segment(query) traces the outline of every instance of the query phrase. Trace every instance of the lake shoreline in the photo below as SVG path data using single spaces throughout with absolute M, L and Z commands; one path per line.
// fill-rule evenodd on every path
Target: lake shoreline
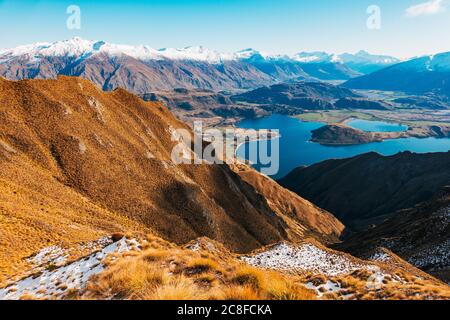
M 423 138 L 411 137 L 384 140 L 376 143 L 336 145 L 332 143 L 324 145 L 311 141 L 312 136 L 311 132 L 327 125 L 322 122 L 303 121 L 294 117 L 282 115 L 273 115 L 268 117 L 243 121 L 238 124 L 241 128 L 248 129 L 252 128 L 257 130 L 262 129 L 271 128 L 280 130 L 280 172 L 272 177 L 276 179 L 284 176 L 292 170 L 300 166 L 307 166 L 330 159 L 339 159 L 352 157 L 363 153 L 374 152 L 387 156 L 393 155 L 400 152 L 409 151 L 414 153 L 447 152 L 450 150 L 450 138 L 438 139 L 435 137 L 427 137 Z M 240 145 L 236 150 L 238 158 L 246 158 Z M 254 163 L 254 167 L 258 169 L 259 165 Z

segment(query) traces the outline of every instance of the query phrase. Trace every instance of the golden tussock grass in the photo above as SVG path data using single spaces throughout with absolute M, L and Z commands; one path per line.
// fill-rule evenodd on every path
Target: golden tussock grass
M 281 300 L 294 300 L 315 299 L 314 293 L 299 284 L 290 276 L 271 271 L 260 270 L 243 264 L 235 260 L 224 261 L 207 254 L 194 252 L 187 250 L 162 248 L 160 249 L 150 248 L 135 256 L 120 257 L 116 262 L 112 262 L 106 270 L 92 279 L 83 297 L 93 299 L 113 298 L 118 299 L 181 300 L 203 299 L 244 300 L 272 299 Z

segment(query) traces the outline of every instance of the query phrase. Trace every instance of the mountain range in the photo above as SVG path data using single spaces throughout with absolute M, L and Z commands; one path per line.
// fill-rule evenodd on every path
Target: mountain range
M 108 90 L 121 87 L 136 93 L 143 94 L 157 90 L 169 90 L 175 88 L 229 90 L 254 88 L 292 79 L 297 80 L 311 79 L 330 80 L 346 80 L 363 74 L 366 69 L 374 70 L 383 68 L 397 62 L 396 58 L 371 55 L 365 52 L 355 54 L 331 55 L 324 53 L 302 53 L 290 56 L 286 55 L 267 55 L 252 49 L 248 49 L 233 53 L 221 53 L 201 47 L 188 47 L 181 49 L 166 48 L 162 49 L 154 49 L 148 46 L 134 46 L 110 44 L 103 41 L 90 41 L 79 38 L 51 43 L 38 43 L 0 51 L 0 75 L 12 80 L 31 78 L 54 78 L 58 75 L 81 76 Z
M 399 63 L 364 76 L 359 77 L 355 79 L 351 79 L 344 84 L 345 87 L 356 89 L 369 89 L 391 91 L 400 91 L 412 94 L 420 94 L 433 93 L 447 96 L 450 95 L 450 52 L 433 55 L 425 56 Z

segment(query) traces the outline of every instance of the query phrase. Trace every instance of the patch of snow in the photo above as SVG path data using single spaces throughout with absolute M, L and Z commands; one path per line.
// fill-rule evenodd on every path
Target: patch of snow
M 311 272 L 331 276 L 335 276 L 343 274 L 348 274 L 365 266 L 363 266 L 354 262 L 342 255 L 331 253 L 319 248 L 312 244 L 306 243 L 298 246 L 294 246 L 283 243 L 273 247 L 267 251 L 251 256 L 242 257 L 242 260 L 249 264 L 257 267 L 296 272 Z
M 45 264 L 61 265 L 65 263 L 67 259 L 67 254 L 66 250 L 58 246 L 51 246 L 42 249 L 35 255 L 28 259 L 27 260 L 28 262 L 37 267 L 41 266 Z
M 334 56 L 325 52 L 302 52 L 297 54 L 292 57 L 295 61 L 303 63 L 314 63 L 327 62 L 331 62 Z
M 368 260 L 374 261 L 387 262 L 391 260 L 391 257 L 386 253 L 381 251 L 377 251 L 379 252 L 376 252 L 369 257 Z
M 447 240 L 432 247 L 430 247 L 417 253 L 409 258 L 408 262 L 417 267 L 422 268 L 433 267 L 431 268 L 437 269 L 441 267 L 448 267 L 450 264 L 450 239 Z
M 120 240 L 106 246 L 101 250 L 83 258 L 51 271 L 47 270 L 36 276 L 31 276 L 17 282 L 4 288 L 0 289 L 0 300 L 16 300 L 25 295 L 30 295 L 34 298 L 55 299 L 62 298 L 71 290 L 83 290 L 90 278 L 104 270 L 105 266 L 102 261 L 110 254 L 124 252 L 132 250 L 139 250 L 139 243 L 136 239 L 129 240 L 123 238 Z M 40 251 L 34 258 L 38 261 L 44 261 L 48 256 L 61 251 L 56 247 L 51 247 Z M 94 246 L 99 243 L 103 242 L 104 238 L 97 243 L 92 242 L 90 245 Z
M 187 248 L 189 250 L 197 252 L 198 251 L 201 249 L 202 249 L 202 244 L 208 251 L 213 252 L 217 249 L 216 248 L 213 243 L 206 241 L 207 242 L 203 241 L 203 242 L 199 239 L 198 239 L 193 243 L 188 245 Z
M 334 293 L 338 293 L 343 290 L 340 283 L 335 282 L 328 280 L 327 281 L 327 282 L 323 284 L 315 286 L 312 282 L 308 282 L 305 286 L 307 288 L 316 291 L 317 296 L 320 298 L 324 296 L 325 294 Z

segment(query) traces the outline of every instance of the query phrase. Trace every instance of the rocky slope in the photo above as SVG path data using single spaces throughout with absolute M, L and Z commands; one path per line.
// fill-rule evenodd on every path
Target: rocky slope
M 393 218 L 389 219 L 375 228 L 365 232 L 352 235 L 337 247 L 353 254 L 366 258 L 376 255 L 382 248 L 386 248 L 394 252 L 413 265 L 435 275 L 446 282 L 450 282 L 450 187 L 446 187 L 432 199 L 415 207 L 397 212 Z M 379 252 L 378 257 L 384 254 Z
M 0 243 L 0 283 L 7 277 L 17 275 L 30 264 L 26 258 L 46 246 L 75 247 L 78 243 L 92 241 L 106 234 L 131 231 L 147 233 L 152 231 L 176 243 L 184 243 L 200 236 L 207 236 L 223 243 L 233 251 L 244 252 L 285 239 L 299 241 L 307 234 L 312 234 L 325 241 L 337 238 L 343 227 L 335 218 L 305 201 L 301 206 L 296 199 L 297 211 L 293 215 L 274 209 L 256 188 L 244 180 L 227 165 L 175 165 L 171 159 L 172 148 L 182 142 L 182 136 L 176 133 L 176 128 L 190 129 L 178 120 L 160 103 L 146 102 L 120 88 L 107 94 L 88 81 L 78 78 L 60 77 L 56 80 L 28 80 L 16 82 L 0 79 L 0 205 L 1 238 Z M 195 157 L 189 146 L 182 144 L 186 156 Z M 314 219 L 316 215 L 330 223 L 320 222 Z M 74 257 L 82 253 L 81 249 L 71 253 Z
M 311 166 L 298 168 L 279 181 L 283 186 L 336 215 L 346 226 L 353 229 L 366 228 L 373 223 L 378 224 L 388 217 L 395 216 L 395 211 L 412 207 L 417 204 L 430 199 L 443 187 L 449 184 L 450 178 L 450 152 L 446 153 L 414 154 L 407 151 L 396 155 L 387 157 L 374 153 L 369 153 L 346 159 L 325 161 Z

